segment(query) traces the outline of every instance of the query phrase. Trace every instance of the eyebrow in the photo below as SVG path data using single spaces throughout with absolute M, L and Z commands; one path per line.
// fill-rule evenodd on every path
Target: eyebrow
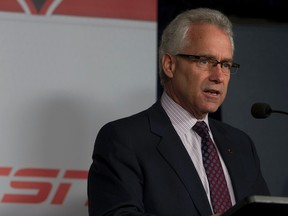
M 214 59 L 218 61 L 216 57 L 211 55 L 204 55 L 206 54 L 202 55 L 199 54 L 199 56 L 208 57 L 206 58 Z M 219 61 L 221 62 L 233 62 L 233 59 L 229 58 L 225 58 L 221 60 Z

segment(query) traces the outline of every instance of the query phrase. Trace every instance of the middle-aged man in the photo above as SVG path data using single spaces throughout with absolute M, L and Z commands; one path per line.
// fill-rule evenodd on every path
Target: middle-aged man
M 166 28 L 163 33 L 159 53 L 161 82 L 164 88 L 164 92 L 161 98 L 152 106 L 144 111 L 129 117 L 108 123 L 100 131 L 96 140 L 93 155 L 93 162 L 90 168 L 88 181 L 89 215 L 94 216 L 193 216 L 221 214 L 242 199 L 250 195 L 269 195 L 269 191 L 263 178 L 260 168 L 260 163 L 253 142 L 247 134 L 231 126 L 208 117 L 208 114 L 216 111 L 224 100 L 231 74 L 236 71 L 239 65 L 233 61 L 234 46 L 231 21 L 219 11 L 205 8 L 200 8 L 186 11 L 177 16 Z

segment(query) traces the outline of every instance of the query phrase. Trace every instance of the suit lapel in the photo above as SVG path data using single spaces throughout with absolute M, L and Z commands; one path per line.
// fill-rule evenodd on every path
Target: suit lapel
M 158 147 L 159 152 L 162 156 L 176 173 L 184 185 L 200 214 L 201 215 L 210 215 L 212 214 L 210 206 L 204 189 L 201 181 L 191 159 L 190 158 L 176 131 L 174 129 L 168 117 L 158 101 L 150 110 L 151 112 L 149 113 L 151 125 L 151 131 L 162 137 Z

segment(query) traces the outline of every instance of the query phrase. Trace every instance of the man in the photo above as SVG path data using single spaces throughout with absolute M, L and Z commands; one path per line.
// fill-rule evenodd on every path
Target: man
M 159 50 L 160 76 L 164 91 L 161 99 L 148 109 L 135 115 L 109 123 L 100 130 L 96 140 L 93 155 L 93 162 L 90 169 L 88 182 L 89 216 L 127 215 L 132 216 L 193 216 L 219 214 L 223 213 L 237 202 L 249 195 L 268 195 L 269 192 L 261 173 L 259 161 L 253 142 L 245 133 L 224 123 L 209 118 L 208 114 L 216 111 L 225 99 L 231 72 L 239 68 L 239 64 L 233 62 L 234 44 L 232 34 L 232 26 L 228 18 L 218 11 L 204 8 L 200 8 L 184 12 L 176 17 L 164 30 Z

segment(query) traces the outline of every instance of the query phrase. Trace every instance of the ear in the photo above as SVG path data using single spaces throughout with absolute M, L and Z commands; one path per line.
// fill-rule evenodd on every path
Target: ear
M 169 54 L 167 52 L 162 58 L 162 67 L 165 74 L 168 78 L 173 78 L 173 76 L 175 68 L 175 58 Z

